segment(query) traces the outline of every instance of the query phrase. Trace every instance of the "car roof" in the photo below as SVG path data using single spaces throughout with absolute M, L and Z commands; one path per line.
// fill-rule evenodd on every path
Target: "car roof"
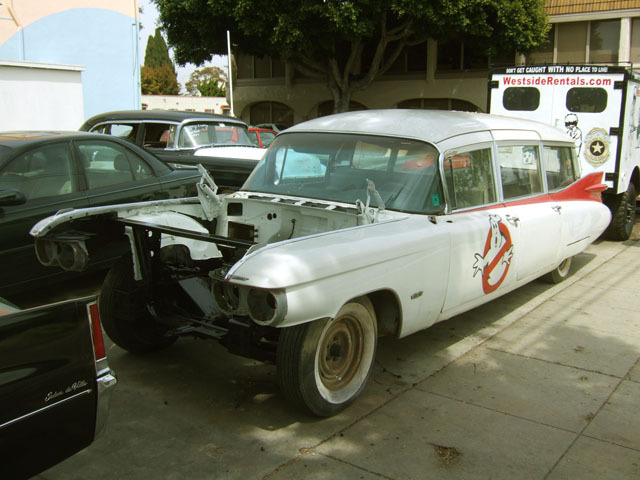
M 98 123 L 115 120 L 133 120 L 137 121 L 150 120 L 180 122 L 192 119 L 199 119 L 241 124 L 246 126 L 246 123 L 240 119 L 224 115 L 201 112 L 193 112 L 169 110 L 157 110 L 128 110 L 108 112 L 93 116 L 85 122 L 84 126 L 92 126 Z
M 106 138 L 101 134 L 75 131 L 7 131 L 5 132 L 0 132 L 0 145 L 6 147 L 14 149 L 28 146 L 39 143 L 43 141 L 97 138 L 103 139 Z
M 564 142 L 571 141 L 565 132 L 554 127 L 543 123 L 503 116 L 478 113 L 436 110 L 400 109 L 390 109 L 386 110 L 369 110 L 343 113 L 321 117 L 304 122 L 287 129 L 284 133 L 299 132 L 355 133 L 417 139 L 435 144 L 456 136 L 478 132 L 515 131 L 522 130 L 535 133 L 542 140 Z
M 155 169 L 168 168 L 159 159 L 149 152 L 138 146 L 132 143 L 114 136 L 81 131 L 12 131 L 10 132 L 0 132 L 0 163 L 4 163 L 7 158 L 11 159 L 29 150 L 42 144 L 45 145 L 55 142 L 62 142 L 74 140 L 88 140 L 92 139 L 119 144 L 128 149 L 132 150 L 138 155 L 153 163 Z

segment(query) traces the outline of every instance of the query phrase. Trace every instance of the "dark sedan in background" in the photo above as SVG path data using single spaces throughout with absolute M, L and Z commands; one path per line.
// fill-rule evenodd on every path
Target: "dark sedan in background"
M 224 189 L 239 189 L 264 154 L 264 150 L 253 143 L 249 136 L 248 125 L 241 120 L 233 117 L 209 113 L 165 110 L 131 110 L 108 112 L 89 118 L 79 130 L 107 134 L 127 140 L 146 149 L 174 168 L 192 168 L 201 163 L 212 175 L 216 184 Z
M 0 295 L 5 297 L 25 290 L 35 284 L 69 278 L 68 273 L 62 278 L 59 269 L 40 266 L 35 254 L 33 239 L 29 235 L 30 228 L 39 220 L 65 209 L 182 197 L 195 195 L 200 176 L 196 170 L 173 170 L 147 151 L 118 138 L 82 132 L 0 132 Z M 99 258 L 91 259 L 92 268 L 106 267 L 119 252 L 109 238 L 96 238 L 95 242 L 104 241 Z

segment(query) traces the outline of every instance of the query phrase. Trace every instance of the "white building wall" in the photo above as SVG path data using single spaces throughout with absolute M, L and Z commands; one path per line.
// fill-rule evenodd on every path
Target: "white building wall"
M 142 95 L 142 107 L 149 110 L 156 109 L 185 111 L 206 112 L 220 114 L 227 113 L 223 110 L 228 109 L 228 103 L 225 97 L 214 97 L 167 95 Z
M 82 74 L 83 68 L 78 66 L 45 64 L 14 61 L 0 61 L 0 131 L 25 130 L 77 130 L 84 121 Z

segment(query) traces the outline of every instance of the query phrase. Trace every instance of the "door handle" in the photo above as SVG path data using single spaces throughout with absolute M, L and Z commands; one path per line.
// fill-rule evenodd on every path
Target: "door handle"
M 556 205 L 551 207 L 556 213 L 561 214 L 562 206 L 560 205 Z

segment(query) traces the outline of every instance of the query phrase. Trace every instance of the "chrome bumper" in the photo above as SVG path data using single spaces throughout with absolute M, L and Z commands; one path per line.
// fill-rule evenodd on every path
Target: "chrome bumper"
M 111 370 L 107 370 L 106 372 L 97 378 L 97 404 L 95 430 L 95 438 L 98 438 L 103 433 L 105 428 L 110 406 L 111 396 L 117 383 L 117 379 L 114 372 Z

